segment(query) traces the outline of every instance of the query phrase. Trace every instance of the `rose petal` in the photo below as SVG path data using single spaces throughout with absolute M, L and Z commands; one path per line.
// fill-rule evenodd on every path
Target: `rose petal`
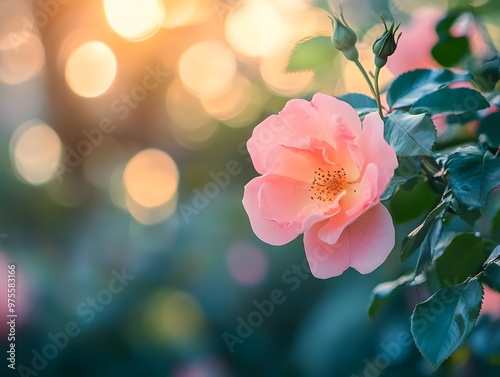
M 363 131 L 359 140 L 359 144 L 362 148 L 365 161 L 372 162 L 378 166 L 378 197 L 383 194 L 390 182 L 398 165 L 398 162 L 396 154 L 394 150 L 384 139 L 384 124 L 378 113 L 371 113 L 366 116 L 363 122 Z
M 320 222 L 306 232 L 304 234 L 304 246 L 307 260 L 311 271 L 314 276 L 318 278 L 325 279 L 332 277 L 341 275 L 349 266 L 349 249 L 346 247 L 339 247 L 342 245 L 330 245 L 323 242 L 317 235 L 318 230 L 323 226 Z
M 282 225 L 289 226 L 296 221 L 299 214 L 307 206 L 311 203 L 309 191 L 308 193 L 309 184 L 301 181 L 282 176 L 272 174 L 253 179 L 260 183 L 259 197 L 260 213 L 265 219 L 270 220 Z
M 394 246 L 395 242 L 395 231 L 391 216 L 389 212 L 385 206 L 380 203 L 372 208 L 348 227 L 346 237 L 349 237 L 350 253 L 350 265 L 362 274 L 366 274 L 371 272 L 381 265 L 387 258 Z
M 260 205 L 259 201 L 260 195 L 260 191 L 262 183 L 260 177 L 252 180 L 246 185 L 244 190 L 243 205 L 249 217 L 253 232 L 264 242 L 277 246 L 285 244 L 297 237 L 299 233 L 292 227 L 284 227 L 277 224 L 276 222 L 265 219 L 260 212 Z
M 350 266 L 364 274 L 371 272 L 384 262 L 394 246 L 395 238 L 395 233 L 391 217 L 388 211 L 382 204 L 378 204 L 356 220 L 343 231 L 337 243 L 330 245 L 324 242 L 319 238 L 317 233 L 322 227 L 321 222 L 304 234 L 304 243 L 306 254 L 311 271 L 315 277 L 324 279 L 340 275 Z
M 333 97 L 318 92 L 310 102 L 300 99 L 294 99 L 289 101 L 278 115 L 272 115 L 256 126 L 247 146 L 255 168 L 261 174 L 269 173 L 269 168 L 266 164 L 266 158 L 270 150 L 280 145 L 303 147 L 304 141 L 313 139 L 325 141 L 334 146 L 336 145 L 336 133 L 348 131 L 357 135 L 361 132 L 361 123 L 354 109 L 348 104 Z

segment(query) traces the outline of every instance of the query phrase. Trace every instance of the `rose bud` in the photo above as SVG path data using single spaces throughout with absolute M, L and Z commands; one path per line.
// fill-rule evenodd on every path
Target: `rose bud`
M 395 27 L 395 25 L 393 22 L 389 30 L 383 17 L 382 19 L 385 29 L 385 31 L 378 38 L 373 45 L 372 49 L 375 55 L 375 65 L 380 68 L 384 66 L 387 62 L 387 58 L 393 54 L 396 50 L 399 39 L 402 33 L 400 33 L 396 40 L 395 36 L 400 26 L 400 24 Z
M 334 30 L 332 37 L 332 41 L 335 48 L 340 51 L 345 55 L 348 60 L 353 61 L 358 60 L 358 52 L 355 46 L 357 41 L 357 37 L 355 33 L 347 24 L 341 11 L 340 19 L 334 15 L 331 19 Z

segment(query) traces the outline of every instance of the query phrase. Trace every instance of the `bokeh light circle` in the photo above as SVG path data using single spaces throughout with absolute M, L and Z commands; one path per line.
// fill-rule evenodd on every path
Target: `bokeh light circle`
M 289 31 L 287 23 L 283 20 L 278 11 L 268 2 L 260 0 L 246 1 L 240 6 L 235 8 L 230 11 L 226 19 L 225 28 L 226 39 L 233 49 L 244 55 L 251 57 L 263 56 L 271 52 L 277 48 L 286 40 Z
M 226 261 L 229 271 L 235 280 L 245 285 L 254 286 L 260 283 L 266 276 L 268 264 L 267 258 L 263 251 L 250 243 L 239 241 L 232 245 L 228 252 Z
M 180 78 L 185 87 L 196 96 L 203 99 L 214 98 L 222 94 L 227 90 L 235 76 L 237 71 L 237 66 L 233 52 L 221 42 L 216 40 L 208 40 L 197 43 L 186 50 L 182 55 L 179 61 L 179 72 Z
M 124 39 L 131 41 L 140 41 L 148 38 L 155 34 L 163 25 L 165 16 L 165 9 L 163 3 L 159 0 L 104 0 L 104 8 L 107 20 L 113 30 Z
M 66 63 L 65 74 L 67 83 L 73 92 L 83 97 L 96 97 L 102 94 L 108 90 L 112 84 L 116 76 L 117 68 L 117 62 L 113 51 L 105 44 L 99 41 L 90 41 L 81 45 L 72 52 Z
M 39 37 L 34 34 L 29 34 L 25 39 L 13 48 L 9 49 L 0 50 L 0 81 L 1 81 L 9 85 L 17 85 L 30 79 L 40 72 L 45 60 L 45 51 Z
M 16 170 L 22 178 L 32 185 L 39 185 L 45 183 L 52 179 L 55 175 L 62 156 L 62 144 L 59 137 L 55 131 L 49 126 L 40 121 L 31 121 L 20 126 L 12 138 L 10 144 L 11 159 Z
M 163 205 L 173 198 L 177 191 L 179 176 L 179 172 L 175 161 L 166 153 L 158 149 L 146 149 L 135 155 L 128 163 L 125 169 L 123 177 L 126 190 L 132 199 L 140 205 L 147 208 L 157 207 Z
M 189 342 L 197 338 L 203 329 L 205 320 L 203 311 L 199 303 L 195 297 L 187 292 L 177 291 L 165 291 L 155 293 L 150 299 L 150 303 L 147 304 L 143 319 L 146 324 L 150 334 L 159 339 L 175 342 Z

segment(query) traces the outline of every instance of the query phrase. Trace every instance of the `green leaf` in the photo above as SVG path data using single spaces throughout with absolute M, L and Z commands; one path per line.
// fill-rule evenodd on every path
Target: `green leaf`
M 481 118 L 478 112 L 473 111 L 471 112 L 466 112 L 459 114 L 447 114 L 446 119 L 446 123 L 450 125 L 464 125 L 469 123 L 470 122 L 478 120 Z
M 458 234 L 460 234 L 461 233 L 455 231 L 449 230 L 447 230 L 441 234 L 441 236 L 432 253 L 433 260 L 435 260 L 441 256 L 449 245 Z
M 472 80 L 472 75 L 468 73 L 454 72 L 444 69 L 418 69 L 416 70 L 404 73 L 396 78 L 391 84 L 387 92 L 387 102 L 392 109 L 410 107 L 420 98 L 454 82 L 462 82 Z
M 473 330 L 480 311 L 483 293 L 482 286 L 478 279 L 474 278 L 469 281 L 456 286 L 448 287 L 441 289 L 424 302 L 417 305 L 411 317 L 411 332 L 418 349 L 425 358 L 436 368 L 438 367 L 460 347 Z
M 446 198 L 441 201 L 439 205 L 432 210 L 427 216 L 423 223 L 421 224 L 408 235 L 403 241 L 401 255 L 401 261 L 405 260 L 410 256 L 417 250 L 424 240 L 433 222 L 437 217 L 441 215 L 449 208 L 450 204 L 450 198 Z
M 489 107 L 489 103 L 482 94 L 475 90 L 467 88 L 457 88 L 453 89 L 449 88 L 443 88 L 422 97 L 414 103 L 410 110 L 410 114 L 416 114 L 425 113 L 430 114 L 453 113 L 464 113 L 481 110 Z
M 456 66 L 465 57 L 470 54 L 468 38 L 464 36 L 455 37 L 452 33 L 452 28 L 458 18 L 462 15 L 463 11 L 459 9 L 452 9 L 443 20 L 437 23 L 436 30 L 439 40 L 432 50 L 432 55 L 437 62 L 444 67 L 451 67 Z
M 470 53 L 469 42 L 466 36 L 456 37 L 450 35 L 442 39 L 432 48 L 431 53 L 433 57 L 438 63 L 444 67 L 451 67 L 455 66 L 466 56 Z
M 478 128 L 477 132 L 479 139 L 484 138 L 485 142 L 492 148 L 496 148 L 500 147 L 500 112 L 495 112 L 482 119 Z
M 412 179 L 418 176 L 420 169 L 421 165 L 421 161 L 420 157 L 398 157 L 398 168 L 395 170 L 394 175 L 388 187 L 380 199 L 382 201 L 388 200 L 395 194 L 396 190 L 399 186 L 403 185 Z
M 315 71 L 324 68 L 326 64 L 331 69 L 333 60 L 336 56 L 337 52 L 334 48 L 330 37 L 326 36 L 316 36 L 299 42 L 292 51 L 287 67 L 287 72 L 293 72 L 311 70 Z
M 495 261 L 495 262 L 488 264 L 484 271 L 485 277 L 489 285 L 497 291 L 500 292 L 500 261 Z
M 378 111 L 378 106 L 376 100 L 366 95 L 357 93 L 349 93 L 337 98 L 348 103 L 355 109 L 359 116 L 363 116 L 372 112 Z
M 475 275 L 479 272 L 486 257 L 483 248 L 482 239 L 475 234 L 471 233 L 462 233 L 455 237 L 447 247 L 439 258 L 435 262 L 436 271 L 438 278 L 442 285 L 454 284 L 461 283 L 471 276 Z
M 495 158 L 495 156 L 488 151 L 484 151 L 476 146 L 469 146 L 459 149 L 450 156 L 446 164 L 449 175 L 449 183 L 454 196 L 469 209 L 475 208 L 480 209 L 485 205 L 489 194 L 494 188 L 500 185 L 500 158 Z
M 488 258 L 485 262 L 484 265 L 485 267 L 492 262 L 500 257 L 500 245 L 496 247 L 495 247 Z
M 500 239 L 500 209 L 495 216 L 494 216 L 492 221 L 491 230 L 492 236 L 496 238 L 496 239 Z
M 474 208 L 470 209 L 468 208 L 463 204 L 455 198 L 454 199 L 451 206 L 452 210 L 462 219 L 469 224 L 473 226 L 478 219 L 479 219 L 481 215 L 481 211 L 478 209 Z
M 384 139 L 395 149 L 397 156 L 409 157 L 413 156 L 426 155 L 430 156 L 432 153 L 432 148 L 437 137 L 436 131 L 434 125 L 429 117 L 425 114 L 413 115 L 400 111 L 395 111 L 384 118 L 385 129 L 384 130 Z
M 433 221 L 431 226 L 422 243 L 419 248 L 419 256 L 415 270 L 415 275 L 419 275 L 426 271 L 431 267 L 433 260 L 433 255 L 435 251 L 437 245 L 440 240 L 443 229 L 443 215 L 438 217 Z
M 399 288 L 408 283 L 414 280 L 414 274 L 409 274 L 400 277 L 396 280 L 382 283 L 376 286 L 373 290 L 371 294 L 370 299 L 368 310 L 368 315 L 370 319 L 374 319 L 376 315 L 380 310 L 394 294 Z
M 390 204 L 390 208 L 393 219 L 396 223 L 403 223 L 414 219 L 431 210 L 434 206 L 438 197 L 426 182 L 420 181 L 409 191 L 404 189 L 398 190 L 391 200 Z M 419 202 L 418 206 L 414 205 Z

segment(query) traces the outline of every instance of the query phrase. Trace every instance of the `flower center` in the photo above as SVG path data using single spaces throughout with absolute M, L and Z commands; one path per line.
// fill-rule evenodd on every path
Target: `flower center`
M 314 172 L 314 178 L 310 187 L 309 190 L 312 200 L 318 200 L 324 202 L 333 202 L 340 193 L 345 189 L 346 185 L 349 185 L 353 183 L 347 181 L 347 175 L 344 168 L 337 170 L 324 170 L 321 167 Z

